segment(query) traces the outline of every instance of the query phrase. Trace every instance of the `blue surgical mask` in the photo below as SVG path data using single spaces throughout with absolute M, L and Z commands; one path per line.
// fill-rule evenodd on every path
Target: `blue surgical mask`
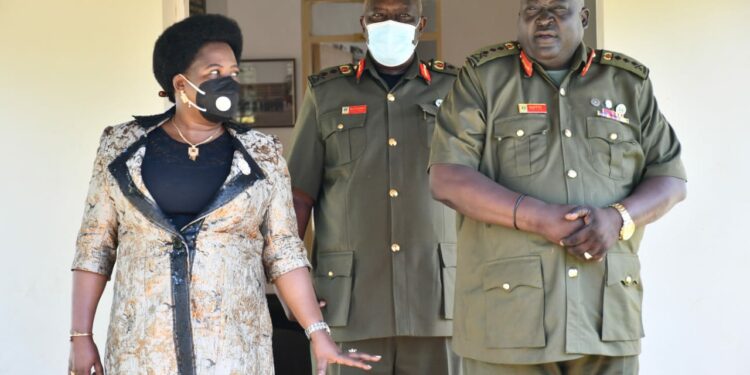
M 417 37 L 417 26 L 394 21 L 384 21 L 386 22 L 373 23 L 366 26 L 367 34 L 367 44 L 369 52 L 378 63 L 387 67 L 394 67 L 402 65 L 408 61 L 413 55 L 418 42 Z

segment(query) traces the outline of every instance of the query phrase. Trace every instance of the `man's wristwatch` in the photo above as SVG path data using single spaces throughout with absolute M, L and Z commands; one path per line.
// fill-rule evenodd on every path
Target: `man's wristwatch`
M 329 327 L 327 323 L 323 321 L 321 321 L 312 324 L 306 328 L 304 332 L 308 339 L 309 341 L 311 338 L 311 334 L 317 331 L 324 330 L 330 335 L 331 332 Z
M 632 237 L 634 233 L 636 228 L 631 216 L 625 207 L 625 206 L 620 203 L 615 203 L 609 206 L 618 211 L 622 218 L 623 224 L 620 231 L 619 238 L 621 240 L 628 240 Z

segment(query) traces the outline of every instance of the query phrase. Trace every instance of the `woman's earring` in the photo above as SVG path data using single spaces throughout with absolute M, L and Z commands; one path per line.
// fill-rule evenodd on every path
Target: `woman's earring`
M 189 99 L 186 94 L 184 90 L 181 90 L 180 93 L 180 100 L 181 100 L 183 104 L 185 104 L 189 103 Z

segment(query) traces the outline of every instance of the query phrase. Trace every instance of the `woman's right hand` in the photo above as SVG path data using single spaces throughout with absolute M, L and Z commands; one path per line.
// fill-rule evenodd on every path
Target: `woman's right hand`
M 79 337 L 73 337 L 71 344 L 71 350 L 69 360 L 69 375 L 90 375 L 93 367 L 95 375 L 104 375 L 103 367 L 100 358 L 98 349 L 92 337 L 90 336 L 83 336 Z

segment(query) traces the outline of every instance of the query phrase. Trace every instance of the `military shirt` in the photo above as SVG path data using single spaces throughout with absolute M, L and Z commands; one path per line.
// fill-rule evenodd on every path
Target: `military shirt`
M 485 48 L 470 56 L 439 113 L 430 164 L 451 164 L 471 167 L 504 187 L 551 203 L 605 207 L 630 195 L 642 180 L 655 176 L 670 176 L 685 179 L 680 144 L 672 128 L 658 108 L 646 67 L 631 58 L 611 51 L 592 50 L 581 44 L 566 76 L 558 86 L 541 67 L 522 52 L 518 43 L 511 42 Z M 493 363 L 524 364 L 570 360 L 585 355 L 627 356 L 639 354 L 643 331 L 641 313 L 643 286 L 637 252 L 644 232 L 641 227 L 629 241 L 619 241 L 608 252 L 605 262 L 584 262 L 540 236 L 459 216 L 454 349 L 462 356 Z
M 328 69 L 310 78 L 307 92 L 290 149 L 289 165 L 293 186 L 314 198 L 314 282 L 318 297 L 328 301 L 323 313 L 336 341 L 350 341 L 393 336 L 450 336 L 452 332 L 451 318 L 455 272 L 455 212 L 431 199 L 427 170 L 431 140 L 437 111 L 455 79 L 457 69 L 440 61 L 421 63 L 417 57 L 400 82 L 389 90 L 369 57 L 355 66 L 349 65 Z

